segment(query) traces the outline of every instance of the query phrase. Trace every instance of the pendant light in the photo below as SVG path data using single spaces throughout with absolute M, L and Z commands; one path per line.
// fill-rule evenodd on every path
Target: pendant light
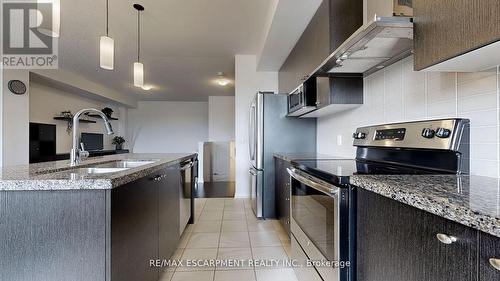
M 100 67 L 107 70 L 114 70 L 114 39 L 109 36 L 109 0 L 106 0 L 106 36 L 100 36 Z
M 142 5 L 138 4 L 134 4 L 133 6 L 137 11 L 138 12 L 137 17 L 138 15 L 137 22 L 137 40 L 138 38 L 137 45 L 137 62 L 134 62 L 133 68 L 134 74 L 134 86 L 139 87 L 144 87 L 144 66 L 140 61 L 140 14 L 143 10 L 144 12 L 144 7 Z

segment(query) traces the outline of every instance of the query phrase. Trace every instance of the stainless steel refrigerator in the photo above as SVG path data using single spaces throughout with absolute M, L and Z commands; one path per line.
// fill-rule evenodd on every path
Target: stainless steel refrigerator
M 276 218 L 275 201 L 275 189 L 274 182 L 275 178 L 274 167 L 274 153 L 316 153 L 316 119 L 306 118 L 286 117 L 287 113 L 287 95 L 281 94 L 275 94 L 271 92 L 258 92 L 255 96 L 250 107 L 249 130 L 250 173 L 252 207 L 255 214 L 258 218 Z

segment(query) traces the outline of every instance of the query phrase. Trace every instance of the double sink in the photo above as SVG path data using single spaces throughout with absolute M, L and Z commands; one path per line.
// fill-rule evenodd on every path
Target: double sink
M 75 168 L 75 173 L 82 174 L 104 174 L 120 172 L 133 168 L 135 168 L 146 165 L 155 163 L 157 161 L 149 160 L 121 160 L 117 161 L 104 163 L 98 163 L 94 166 L 78 168 Z

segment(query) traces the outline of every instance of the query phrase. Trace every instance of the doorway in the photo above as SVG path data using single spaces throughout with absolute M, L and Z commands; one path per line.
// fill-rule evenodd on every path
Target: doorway
M 234 197 L 235 191 L 235 141 L 228 141 L 226 142 L 204 142 L 200 144 L 200 151 L 199 155 L 201 164 L 200 171 L 201 178 L 199 177 L 198 187 L 195 193 L 195 197 L 200 198 L 221 198 L 225 197 L 229 198 Z

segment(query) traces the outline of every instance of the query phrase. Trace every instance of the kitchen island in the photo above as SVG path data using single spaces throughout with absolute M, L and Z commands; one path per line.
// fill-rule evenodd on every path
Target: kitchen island
M 183 228 L 179 217 L 184 186 L 181 175 L 181 163 L 196 160 L 197 154 L 122 154 L 89 159 L 75 167 L 69 167 L 67 160 L 2 168 L 0 176 L 0 235 L 3 239 L 0 243 L 0 280 L 158 280 L 161 270 L 150 266 L 150 260 L 168 259 L 176 248 Z

